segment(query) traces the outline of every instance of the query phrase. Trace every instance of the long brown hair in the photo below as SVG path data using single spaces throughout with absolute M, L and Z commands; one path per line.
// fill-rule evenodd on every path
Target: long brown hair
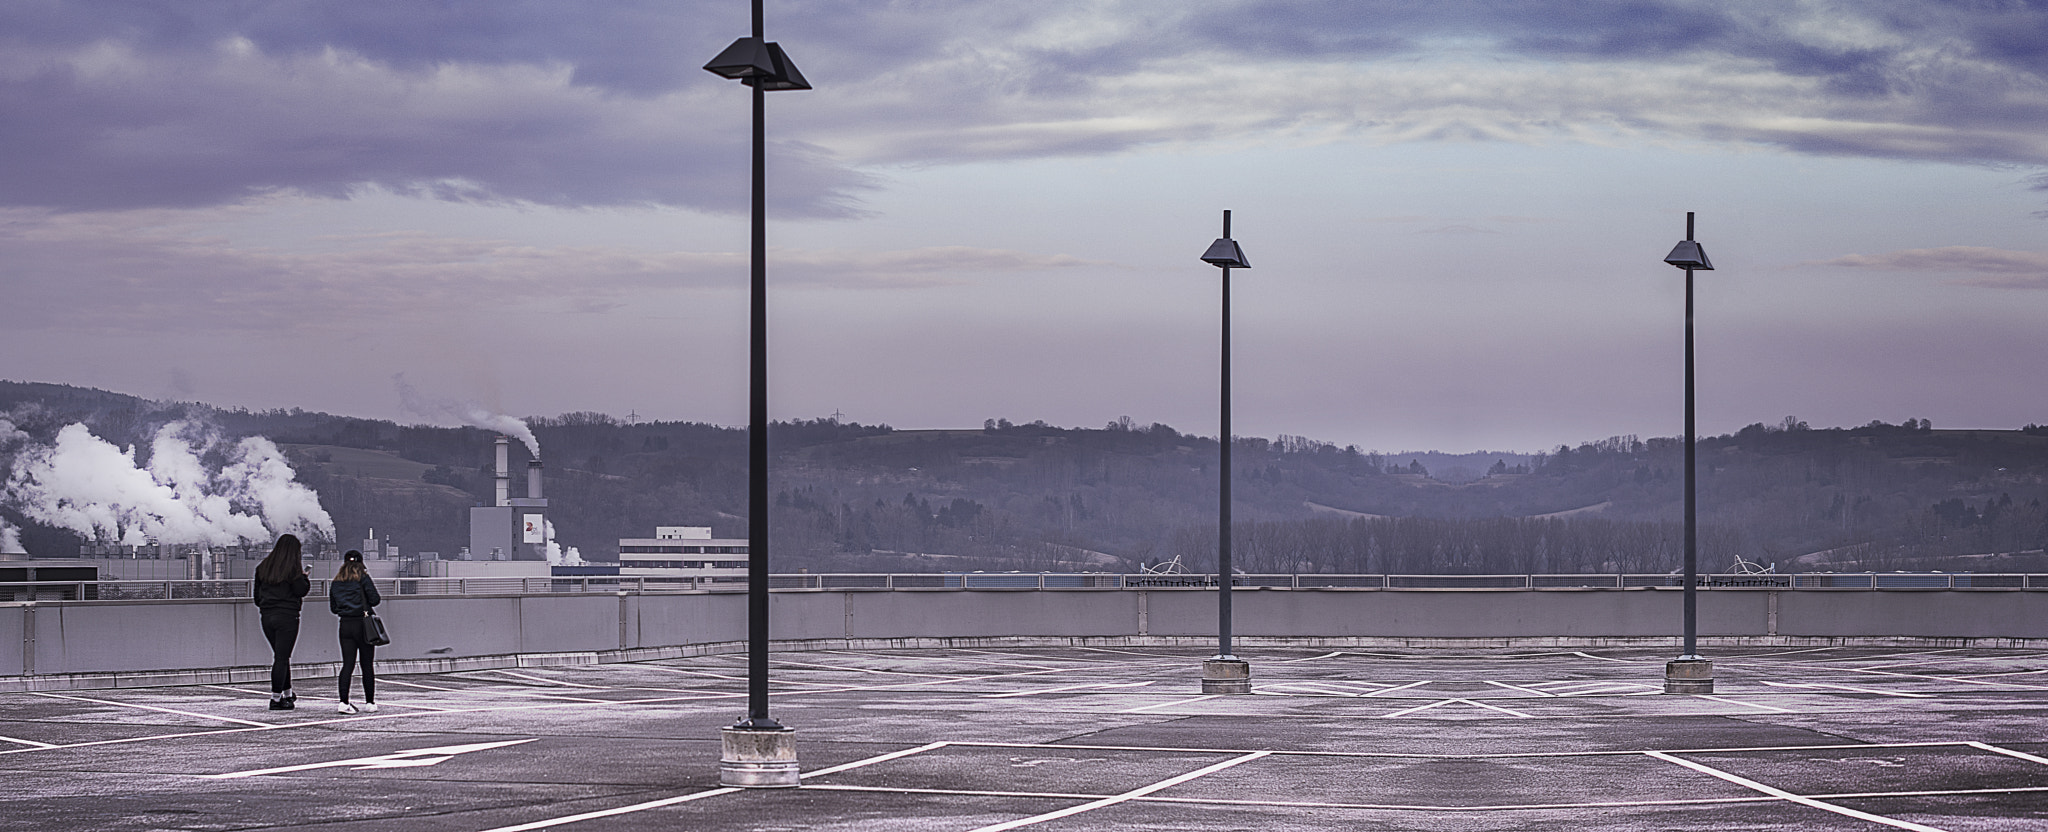
M 336 582 L 357 581 L 368 577 L 362 553 L 356 550 L 350 550 L 345 553 L 343 563 L 332 580 Z
M 287 582 L 303 574 L 301 541 L 294 534 L 283 534 L 278 539 L 269 555 L 259 563 L 255 571 L 257 581 L 264 583 L 280 583 Z

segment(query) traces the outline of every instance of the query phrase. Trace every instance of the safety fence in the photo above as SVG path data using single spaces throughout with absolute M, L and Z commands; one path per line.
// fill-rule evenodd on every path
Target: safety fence
M 770 575 L 770 590 L 895 590 L 992 589 L 1205 590 L 1220 586 L 1217 574 L 975 572 L 971 573 L 835 573 Z M 1233 588 L 1405 590 L 1552 590 L 1681 588 L 1683 576 L 1668 574 L 1612 574 L 1434 575 L 1238 574 L 1232 581 Z M 742 592 L 748 588 L 745 577 L 600 576 L 463 578 L 398 578 L 379 581 L 382 592 L 404 596 L 435 596 L 621 593 Z M 2012 573 L 1892 573 L 1707 574 L 1698 576 L 1697 587 L 1710 590 L 2048 590 L 2048 575 Z M 127 580 L 0 583 L 0 602 L 77 600 L 130 601 L 248 598 L 254 591 L 249 579 L 225 580 Z M 325 596 L 328 581 L 312 581 L 312 595 Z

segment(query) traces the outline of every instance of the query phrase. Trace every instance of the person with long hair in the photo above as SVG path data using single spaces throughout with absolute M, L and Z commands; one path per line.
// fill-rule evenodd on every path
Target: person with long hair
M 339 639 L 342 663 L 338 679 L 339 700 L 338 713 L 353 714 L 359 710 L 350 700 L 351 677 L 359 658 L 361 663 L 363 700 L 360 711 L 377 712 L 374 689 L 374 646 L 369 644 L 365 628 L 365 620 L 371 609 L 381 602 L 381 597 L 368 574 L 362 552 L 349 549 L 329 588 L 329 608 L 339 619 Z
M 303 598 L 309 594 L 310 582 L 302 562 L 302 544 L 294 534 L 283 534 L 277 540 L 270 554 L 257 565 L 253 582 L 255 604 L 259 607 L 262 630 L 273 652 L 270 710 L 290 710 L 295 707 L 296 695 L 291 686 L 290 662 L 299 629 Z

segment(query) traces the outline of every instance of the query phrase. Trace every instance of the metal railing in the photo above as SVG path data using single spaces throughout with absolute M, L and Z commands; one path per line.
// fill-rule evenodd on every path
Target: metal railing
M 969 573 L 836 573 L 771 575 L 771 590 L 1035 590 L 1058 589 L 1139 590 L 1211 589 L 1219 585 L 1215 574 L 973 572 Z M 1490 575 L 1315 574 L 1239 574 L 1232 586 L 1246 588 L 1416 590 L 1543 590 L 1680 588 L 1682 577 L 1666 574 Z M 387 596 L 525 595 L 614 593 L 744 592 L 745 577 L 587 576 L 537 577 L 395 578 L 377 582 Z M 1699 576 L 1699 588 L 1712 590 L 2048 590 L 2048 574 L 1994 573 L 1892 573 L 1707 574 Z M 251 580 L 173 580 L 40 581 L 0 584 L 0 601 L 145 601 L 252 598 Z M 329 581 L 315 580 L 311 595 L 324 597 Z

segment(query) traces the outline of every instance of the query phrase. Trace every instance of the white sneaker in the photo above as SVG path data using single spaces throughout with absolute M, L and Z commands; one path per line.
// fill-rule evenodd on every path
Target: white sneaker
M 358 712 L 356 707 L 348 702 L 344 701 L 339 703 L 337 710 L 339 714 L 355 714 Z
M 360 711 L 367 713 L 375 713 L 379 710 L 378 705 L 372 702 L 367 702 L 360 706 Z

